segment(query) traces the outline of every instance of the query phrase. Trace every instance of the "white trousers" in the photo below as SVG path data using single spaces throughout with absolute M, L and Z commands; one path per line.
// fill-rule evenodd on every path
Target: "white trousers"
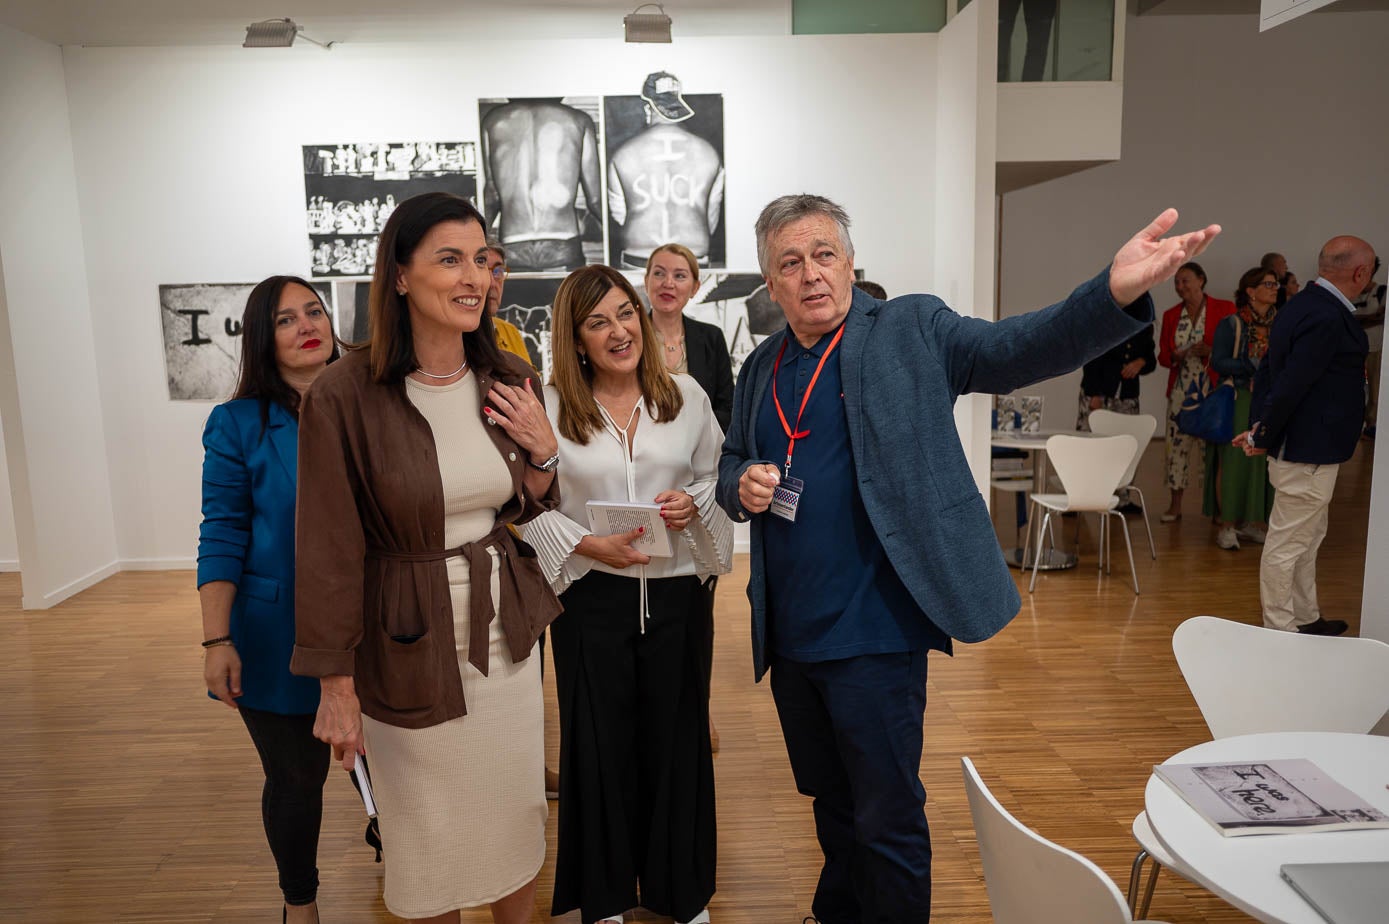
M 1339 466 L 1285 462 L 1270 457 L 1267 465 L 1270 481 L 1276 492 L 1260 564 L 1260 587 L 1264 626 L 1292 632 L 1320 618 L 1316 588 L 1316 556 L 1327 531 L 1329 509 Z

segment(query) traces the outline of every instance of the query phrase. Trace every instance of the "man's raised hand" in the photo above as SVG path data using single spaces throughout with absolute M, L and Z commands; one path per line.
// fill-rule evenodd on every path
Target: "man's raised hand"
M 1170 208 L 1159 215 L 1146 227 L 1127 242 L 1116 254 L 1110 269 L 1110 291 L 1116 303 L 1122 306 L 1130 304 L 1155 286 L 1172 277 L 1180 266 L 1200 254 L 1221 231 L 1220 225 L 1211 225 L 1201 230 L 1165 237 L 1178 220 L 1177 210 Z

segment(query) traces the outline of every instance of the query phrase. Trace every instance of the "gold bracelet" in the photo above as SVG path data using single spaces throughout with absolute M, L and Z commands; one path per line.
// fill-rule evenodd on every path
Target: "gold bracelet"
M 234 646 L 234 643 L 229 636 L 219 638 L 206 641 L 202 643 L 202 647 L 206 649 L 223 646 Z

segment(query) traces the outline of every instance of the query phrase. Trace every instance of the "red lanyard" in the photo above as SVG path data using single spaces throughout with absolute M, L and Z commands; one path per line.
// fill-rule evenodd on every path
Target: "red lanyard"
M 800 430 L 800 421 L 823 368 L 842 338 L 844 330 L 842 324 L 823 354 L 806 390 L 798 410 L 795 430 L 790 426 L 782 408 L 777 391 L 777 375 L 790 335 L 783 341 L 774 364 L 772 387 L 774 403 L 782 426 L 789 441 L 784 469 L 784 474 L 789 475 L 793 452 L 797 439 L 804 439 L 810 435 L 810 431 Z

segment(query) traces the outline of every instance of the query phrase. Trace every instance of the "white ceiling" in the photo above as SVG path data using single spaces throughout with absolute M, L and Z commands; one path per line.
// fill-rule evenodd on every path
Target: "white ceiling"
M 637 7 L 639 0 L 492 0 L 486 3 L 473 0 L 341 0 L 0 0 L 0 22 L 46 41 L 64 45 L 240 45 L 250 21 L 288 17 L 296 20 L 306 35 L 322 42 L 379 43 L 517 38 L 583 38 L 621 35 L 623 16 Z M 674 36 L 784 34 L 790 32 L 790 0 L 667 0 L 663 7 L 672 18 Z
M 303 28 L 304 34 L 324 42 L 371 43 L 466 41 L 502 38 L 589 38 L 621 35 L 621 18 L 637 6 L 638 0 L 395 0 L 388 3 L 378 0 L 0 0 L 0 22 L 46 41 L 64 45 L 240 45 L 248 22 L 290 16 Z M 664 0 L 665 11 L 673 18 L 675 36 L 789 34 L 792 0 Z M 1145 15 L 1257 14 L 1261 0 L 1134 0 L 1131 9 Z M 1389 0 L 1338 0 L 1323 12 L 1389 10 Z

